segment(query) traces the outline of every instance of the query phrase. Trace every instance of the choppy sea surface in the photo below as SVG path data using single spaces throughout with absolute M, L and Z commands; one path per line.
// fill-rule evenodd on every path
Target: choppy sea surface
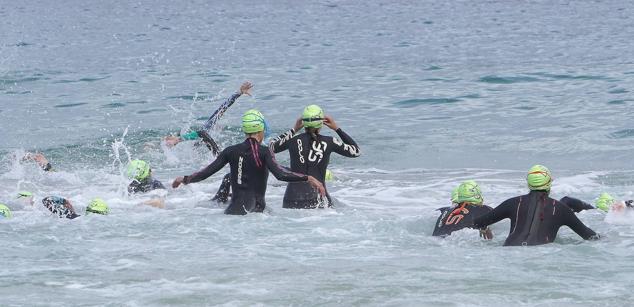
M 525 193 L 525 172 L 532 164 L 546 164 L 554 173 L 553 197 L 569 195 L 591 202 L 604 190 L 621 199 L 633 199 L 634 79 L 634 3 L 627 1 L 78 1 L 49 2 L 0 0 L 0 201 L 16 208 L 13 219 L 0 219 L 0 306 L 158 306 L 163 305 L 286 306 L 511 306 L 624 306 L 632 304 L 634 225 L 629 219 L 613 219 L 595 210 L 578 214 L 581 220 L 604 237 L 599 241 L 586 242 L 564 227 L 554 244 L 529 248 L 501 247 L 509 228 L 508 220 L 492 226 L 496 237 L 488 243 L 466 229 L 445 239 L 430 237 L 440 207 L 448 206 L 451 189 L 466 178 L 480 182 L 487 205 L 493 206 L 510 197 Z M 274 135 L 291 127 L 305 105 L 318 103 L 359 143 L 363 156 L 355 160 L 333 156 L 330 168 L 336 177 L 328 186 L 337 208 L 322 210 L 282 210 L 284 184 L 270 177 L 266 213 L 226 217 L 222 206 L 210 201 L 225 172 L 220 172 L 202 183 L 144 196 L 127 196 L 124 166 L 130 158 L 150 161 L 156 177 L 168 185 L 176 176 L 189 174 L 214 160 L 210 153 L 185 141 L 172 150 L 160 144 L 161 136 L 201 124 L 246 79 L 255 84 L 253 97 L 243 97 L 226 113 L 213 133 L 223 147 L 243 140 L 238 124 L 241 114 L 252 107 L 262 110 Z M 103 197 L 111 207 L 111 215 L 62 220 L 53 217 L 39 203 L 47 195 L 65 196 L 82 213 L 92 197 Z M 20 158 L 25 152 L 44 152 L 57 171 L 48 174 Z M 34 209 L 20 209 L 14 195 L 21 190 L 33 191 L 37 204 Z M 164 197 L 166 210 L 138 204 L 153 197 Z M 287 152 L 276 157 L 288 165 Z

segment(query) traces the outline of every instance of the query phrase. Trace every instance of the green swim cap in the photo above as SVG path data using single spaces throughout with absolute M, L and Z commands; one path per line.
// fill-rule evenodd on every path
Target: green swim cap
M 459 185 L 452 190 L 451 197 L 451 202 L 454 203 L 458 203 L 458 191 Z
M 597 208 L 606 212 L 609 211 L 610 206 L 616 202 L 616 201 L 612 196 L 607 193 L 603 192 L 605 193 L 601 193 L 595 203 Z
M 476 182 L 472 180 L 467 180 L 460 184 L 457 189 L 457 203 L 461 204 L 462 203 L 468 203 L 477 205 L 481 205 L 483 203 L 483 199 L 480 188 Z
M 551 173 L 547 167 L 540 165 L 535 165 L 528 170 L 527 180 L 528 186 L 530 190 L 542 190 L 549 191 L 551 187 L 552 179 Z
M 304 127 L 309 128 L 321 128 L 323 123 L 324 117 L 324 112 L 319 106 L 315 105 L 308 105 L 304 110 L 302 115 L 302 119 Z
M 325 181 L 331 181 L 335 178 L 334 177 L 333 173 L 329 170 L 327 168 L 325 176 Z
M 150 173 L 150 167 L 148 163 L 142 160 L 132 160 L 128 166 L 127 173 L 128 177 L 136 180 L 141 181 L 149 177 Z
M 180 136 L 184 140 L 195 140 L 199 138 L 198 132 L 196 131 L 190 131 L 186 133 Z
M 265 122 L 264 117 L 260 111 L 252 109 L 245 113 L 242 117 L 242 128 L 243 132 L 248 134 L 260 132 L 265 130 Z
M 86 209 L 86 214 L 91 213 L 95 213 L 99 214 L 106 215 L 109 213 L 109 208 L 108 206 L 103 199 L 99 198 L 94 198 L 89 204 Z
M 30 192 L 26 191 L 20 191 L 19 193 L 18 191 L 17 198 L 27 197 L 30 197 L 34 195 Z
M 0 204 L 0 217 L 9 218 L 13 217 L 12 216 L 11 210 L 5 205 L 4 204 Z

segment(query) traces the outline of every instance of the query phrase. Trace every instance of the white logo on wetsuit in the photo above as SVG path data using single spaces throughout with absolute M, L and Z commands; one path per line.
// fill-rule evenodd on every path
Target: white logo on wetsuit
M 312 148 L 309 153 L 308 157 L 309 161 L 313 162 L 317 161 L 317 164 L 320 163 L 323 158 L 324 152 L 325 151 L 327 147 L 327 143 L 323 141 L 321 142 L 317 142 L 313 141 L 312 144 Z
M 241 156 L 239 157 L 238 166 L 238 173 L 237 182 L 238 184 L 242 184 L 242 173 L 243 157 Z
M 303 148 L 301 139 L 298 139 L 297 141 L 298 149 L 299 159 L 302 164 L 306 163 L 305 162 L 305 160 L 303 156 L 302 155 Z
M 339 139 L 335 137 L 334 139 L 333 137 L 333 142 L 338 146 L 343 146 L 344 150 L 348 152 L 353 156 L 355 156 L 355 157 L 360 155 L 359 152 L 358 147 L 350 145 L 345 143 Z

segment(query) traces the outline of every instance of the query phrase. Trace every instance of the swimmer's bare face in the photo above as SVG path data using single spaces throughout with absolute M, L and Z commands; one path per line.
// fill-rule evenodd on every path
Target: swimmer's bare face
M 163 141 L 167 147 L 171 148 L 177 145 L 177 144 L 181 142 L 181 138 L 177 136 L 166 136 Z

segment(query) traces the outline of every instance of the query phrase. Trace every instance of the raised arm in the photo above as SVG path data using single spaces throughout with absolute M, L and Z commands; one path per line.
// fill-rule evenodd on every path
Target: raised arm
M 281 135 L 275 138 L 270 142 L 269 146 L 270 150 L 274 153 L 278 153 L 288 149 L 288 143 L 293 137 L 297 131 L 303 127 L 303 122 L 301 118 L 296 121 L 294 128 L 287 131 Z
M 217 109 L 214 112 L 204 124 L 202 130 L 208 131 L 210 129 L 214 127 L 216 123 L 222 116 L 230 106 L 234 104 L 237 99 L 242 95 L 245 94 L 250 96 L 251 95 L 250 91 L 253 86 L 253 84 L 249 82 L 244 82 L 241 86 L 238 92 L 237 92 L 231 96 Z
M 337 133 L 340 139 L 336 138 L 333 138 L 334 147 L 333 151 L 341 155 L 348 157 L 359 157 L 361 153 L 359 148 L 356 142 L 339 127 L 331 116 L 325 116 L 324 120 L 324 124 L 333 130 Z

